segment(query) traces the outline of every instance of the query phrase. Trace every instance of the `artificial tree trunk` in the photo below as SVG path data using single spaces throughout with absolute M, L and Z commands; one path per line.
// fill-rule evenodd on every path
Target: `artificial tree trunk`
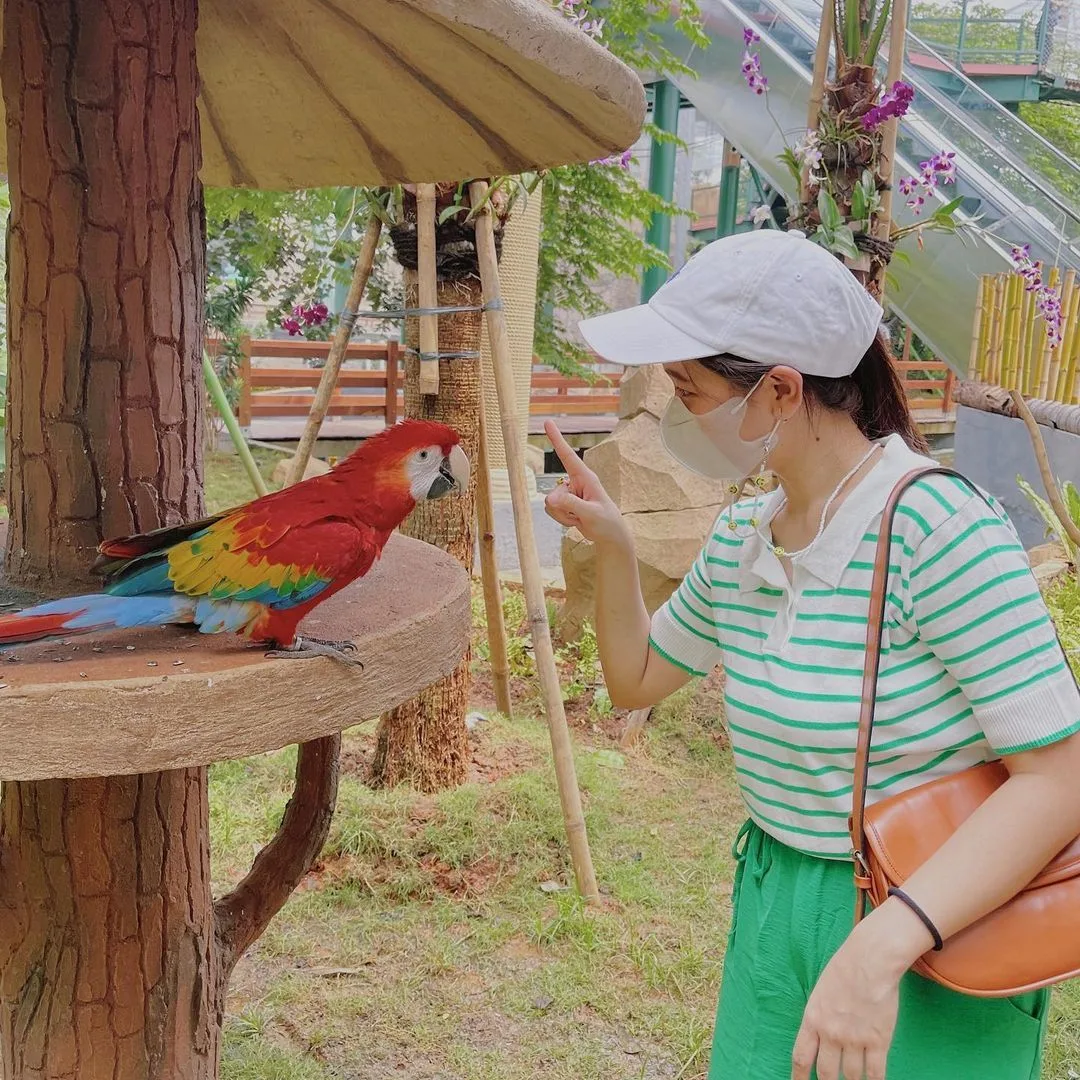
M 482 297 L 473 225 L 461 212 L 436 225 L 436 260 L 439 307 L 473 307 L 479 310 L 439 315 L 439 353 L 465 353 L 466 357 L 439 361 L 439 394 L 432 396 L 420 395 L 419 321 L 411 318 L 406 323 L 407 360 L 404 387 L 406 416 L 440 421 L 457 430 L 471 463 L 478 461 L 479 417 L 483 388 L 481 359 Z M 455 672 L 382 718 L 370 779 L 373 786 L 389 786 L 407 782 L 428 793 L 455 787 L 467 779 L 468 741 L 465 721 L 471 684 L 471 653 L 467 651 Z M 464 498 L 421 503 L 403 526 L 404 533 L 447 550 L 472 574 L 475 546 L 475 510 L 476 476 L 474 467 Z M 416 200 L 407 195 L 404 221 L 389 230 L 397 259 L 405 272 L 407 307 L 418 306 Z M 438 184 L 436 214 L 451 204 L 458 185 Z
M 471 683 L 471 654 L 468 650 L 454 672 L 382 718 L 371 775 L 373 786 L 389 786 L 407 782 L 428 793 L 458 786 L 466 780 L 469 752 L 465 721 Z M 447 314 L 439 318 L 439 352 L 474 352 L 477 358 L 440 360 L 438 396 L 422 396 L 419 391 L 419 359 L 415 351 L 407 354 L 404 384 L 405 414 L 409 417 L 438 420 L 457 430 L 471 463 L 477 460 L 482 379 L 480 359 L 481 315 L 478 311 Z M 465 497 L 421 503 L 401 528 L 404 533 L 449 551 L 472 573 L 475 547 L 475 509 L 476 475 L 474 467 Z M 481 306 L 479 277 L 466 276 L 438 282 L 439 306 Z M 406 304 L 415 307 L 418 299 L 414 273 L 407 271 Z M 418 320 L 409 320 L 405 342 L 414 351 L 419 345 Z
M 12 0 L 4 5 L 3 88 L 8 120 L 11 213 L 8 232 L 9 464 L 7 571 L 12 580 L 53 590 L 87 583 L 93 551 L 101 540 L 192 518 L 202 510 L 201 351 L 205 246 L 196 92 L 195 32 L 197 0 L 133 0 L 115 5 L 96 0 Z
M 0 75 L 8 115 L 9 239 L 9 509 L 6 573 L 18 585 L 49 591 L 90 584 L 90 568 L 99 540 L 196 517 L 202 509 L 200 353 L 202 348 L 205 239 L 202 203 L 195 39 L 198 0 L 5 0 Z M 100 779 L 4 782 L 0 795 L 0 1066 L 4 1080 L 209 1080 L 216 1076 L 226 985 L 236 960 L 284 902 L 325 839 L 336 786 L 338 738 L 333 736 L 300 749 L 297 791 L 276 837 L 235 892 L 213 903 L 209 884 L 207 775 L 205 767 Z

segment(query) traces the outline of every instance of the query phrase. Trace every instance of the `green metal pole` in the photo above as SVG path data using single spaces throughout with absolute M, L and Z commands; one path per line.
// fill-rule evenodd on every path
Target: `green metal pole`
M 259 496 L 268 495 L 269 489 L 259 470 L 237 420 L 228 402 L 224 389 L 207 352 L 203 350 L 203 367 L 205 383 L 213 403 L 223 420 L 247 474 Z
M 961 0 L 960 22 L 959 23 L 957 49 L 957 66 L 962 68 L 967 24 L 967 0 Z
M 735 231 L 738 207 L 741 170 L 741 155 L 726 139 L 724 145 L 716 233 L 717 238 L 733 235 Z
M 673 198 L 676 160 L 676 145 L 667 141 L 661 142 L 654 138 L 651 147 L 649 190 L 670 202 Z M 677 134 L 680 102 L 680 91 L 671 82 L 664 80 L 654 84 L 653 124 L 662 132 Z M 671 220 L 667 214 L 654 214 L 646 232 L 646 240 L 666 254 L 670 254 Z M 665 282 L 668 275 L 664 267 L 653 267 L 646 271 L 642 279 L 641 298 L 643 303 L 648 301 Z

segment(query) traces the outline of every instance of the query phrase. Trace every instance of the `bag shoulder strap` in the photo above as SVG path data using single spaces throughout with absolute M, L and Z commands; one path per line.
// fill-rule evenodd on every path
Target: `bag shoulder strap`
M 892 528 L 898 504 L 908 489 L 921 478 L 931 475 L 951 476 L 959 480 L 985 501 L 985 497 L 970 480 L 954 470 L 943 466 L 926 465 L 915 468 L 900 478 L 892 490 L 882 512 L 871 587 L 858 733 L 855 757 L 851 830 L 857 874 L 864 873 L 863 856 L 865 849 L 865 813 L 871 741 L 875 716 L 877 687 L 880 668 L 881 641 L 883 634 Z M 865 890 L 860 890 L 860 900 L 865 898 Z

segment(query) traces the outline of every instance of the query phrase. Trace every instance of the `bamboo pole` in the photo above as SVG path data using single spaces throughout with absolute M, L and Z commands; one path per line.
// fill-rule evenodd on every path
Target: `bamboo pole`
M 479 406 L 479 425 L 476 510 L 490 661 L 498 711 L 509 719 L 512 715 L 507 639 L 501 587 L 498 572 L 495 542 L 494 507 L 491 481 L 485 401 L 482 394 Z
M 340 369 L 344 359 L 360 305 L 374 264 L 381 228 L 381 220 L 374 214 L 370 214 L 350 285 L 312 406 L 286 481 L 286 487 L 299 482 L 303 477 L 331 401 Z
M 978 279 L 975 311 L 972 328 L 971 343 L 967 373 L 968 380 L 975 379 L 979 376 L 980 346 L 984 316 L 984 297 L 986 281 L 985 275 Z
M 878 165 L 878 175 L 887 185 L 881 193 L 880 204 L 873 226 L 873 234 L 876 239 L 887 241 L 891 235 L 894 168 L 898 128 L 898 119 L 894 117 L 887 121 L 884 127 Z M 906 50 L 906 35 L 909 0 L 893 0 L 890 22 L 889 52 L 886 79 L 886 84 L 889 88 L 902 77 L 904 55 Z M 883 276 L 879 284 L 883 293 L 884 289 Z
M 986 382 L 996 383 L 1001 381 L 1001 349 L 1003 322 L 1002 318 L 1004 299 L 1005 279 L 1003 275 L 997 275 L 994 280 L 988 360 L 986 375 Z
M 835 22 L 835 5 L 838 0 L 826 0 L 823 4 L 814 59 L 808 110 L 807 126 L 810 131 L 817 129 L 824 97 L 824 89 L 828 68 L 829 56 Z M 805 190 L 807 170 L 803 171 L 803 185 Z
M 981 300 L 982 304 L 982 320 L 979 331 L 977 367 L 979 381 L 986 379 L 989 362 L 990 339 L 993 315 L 993 296 L 994 280 L 991 275 L 986 275 L 982 280 Z
M 220 414 L 244 468 L 258 496 L 268 495 L 268 487 L 258 468 L 235 415 L 230 407 L 223 387 L 206 349 L 204 348 L 202 358 L 204 377 L 211 399 Z
M 1037 397 L 1059 401 L 1064 401 L 1064 389 L 1068 382 L 1069 361 L 1072 354 L 1074 333 L 1074 324 L 1068 317 L 1077 290 L 1076 273 L 1072 268 L 1066 272 L 1061 288 L 1062 339 L 1055 351 L 1057 355 L 1057 377 L 1052 377 L 1048 367 Z
M 1020 348 L 1025 358 L 1029 373 L 1029 379 L 1026 390 L 1031 396 L 1037 395 L 1040 382 L 1045 375 L 1039 363 L 1035 359 L 1035 350 L 1033 346 L 1033 340 L 1035 324 L 1035 306 L 1033 294 L 1022 288 L 1020 339 Z
M 1067 377 L 1069 354 L 1065 339 L 1069 331 L 1069 324 L 1066 317 L 1072 302 L 1072 295 L 1075 288 L 1075 271 L 1069 269 L 1062 278 L 1058 275 L 1060 282 L 1059 292 L 1062 316 L 1062 339 L 1054 350 L 1049 351 L 1049 336 L 1047 340 L 1047 348 L 1052 358 L 1047 375 L 1046 396 L 1054 400 L 1061 400 L 1059 391 L 1063 390 Z
M 553 648 L 533 526 L 532 511 L 526 488 L 524 451 L 515 429 L 514 386 L 510 344 L 505 314 L 502 309 L 497 257 L 487 182 L 474 180 L 470 185 L 471 206 L 481 208 L 475 215 L 476 242 L 492 357 L 493 370 L 504 437 L 518 549 L 536 664 L 543 690 L 557 782 L 573 867 L 579 892 L 590 903 L 600 902 L 592 861 Z
M 1066 341 L 1068 345 L 1068 351 L 1065 355 L 1066 362 L 1057 399 L 1065 404 L 1080 402 L 1080 371 L 1078 371 L 1078 354 L 1080 354 L 1080 286 L 1074 288 L 1068 310 L 1062 312 L 1066 322 Z
M 1037 424 L 1022 395 L 1016 391 L 1012 391 L 1011 396 L 1015 406 L 1029 433 L 1043 483 L 1052 507 L 1064 530 L 1074 544 L 1080 547 L 1080 525 L 1073 520 L 1062 499 L 1061 493 L 1051 467 L 1044 440 Z
M 1007 389 L 1022 389 L 1023 370 L 1021 364 L 1019 335 L 1020 312 L 1023 280 L 1017 275 L 1011 275 L 1007 278 L 1005 293 L 1005 305 L 1002 334 L 1002 386 Z
M 1061 348 L 1052 348 L 1048 328 L 1044 321 L 1043 326 L 1044 331 L 1040 337 L 1041 347 L 1041 367 L 1048 372 L 1048 387 L 1056 387 L 1061 364 Z M 1058 267 L 1052 267 L 1047 275 L 1046 282 L 1050 288 L 1057 288 L 1060 281 L 1060 272 Z
M 416 185 L 418 295 L 420 308 L 433 309 L 438 307 L 435 224 L 436 190 L 434 184 L 426 183 Z M 419 391 L 421 395 L 437 396 L 439 389 L 439 360 L 437 355 L 439 347 L 438 315 L 426 314 L 419 317 L 419 344 L 420 354 L 419 377 Z

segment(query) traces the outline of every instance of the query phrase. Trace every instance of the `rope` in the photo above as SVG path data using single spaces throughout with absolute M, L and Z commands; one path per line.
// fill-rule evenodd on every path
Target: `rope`
M 480 359 L 481 353 L 475 350 L 454 352 L 436 352 L 434 353 L 424 352 L 409 346 L 404 346 L 403 350 L 409 354 L 418 356 L 423 361 L 445 359 L 452 360 L 459 359 L 463 360 L 468 359 Z
M 433 315 L 492 311 L 504 309 L 501 299 L 496 299 L 479 306 L 473 305 L 450 306 L 430 308 L 413 308 L 393 309 L 385 311 L 360 310 L 355 312 L 345 311 L 341 313 L 343 318 L 350 315 L 354 318 L 387 319 L 400 319 Z

